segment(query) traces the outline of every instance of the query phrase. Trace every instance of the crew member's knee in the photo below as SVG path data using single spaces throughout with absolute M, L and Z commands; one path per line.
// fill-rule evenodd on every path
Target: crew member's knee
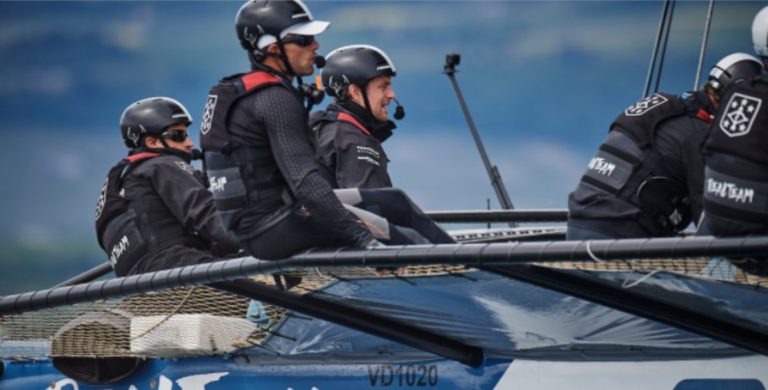
M 392 187 L 388 188 L 382 189 L 383 193 L 386 194 L 387 199 L 391 202 L 396 203 L 394 204 L 412 205 L 413 203 L 408 195 L 404 191 L 399 188 Z

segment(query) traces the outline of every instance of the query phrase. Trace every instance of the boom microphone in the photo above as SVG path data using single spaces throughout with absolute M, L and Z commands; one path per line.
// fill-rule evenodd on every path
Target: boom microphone
M 396 107 L 394 115 L 393 114 L 394 119 L 399 120 L 403 119 L 405 116 L 405 112 L 404 108 L 395 97 L 393 99 L 396 103 Z

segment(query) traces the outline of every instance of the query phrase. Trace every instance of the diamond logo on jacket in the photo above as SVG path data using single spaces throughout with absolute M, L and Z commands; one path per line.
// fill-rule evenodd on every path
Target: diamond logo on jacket
M 200 130 L 202 135 L 207 134 L 211 130 L 213 118 L 218 97 L 217 95 L 209 95 L 204 109 Z
M 725 111 L 720 119 L 719 126 L 722 131 L 730 137 L 736 137 L 748 134 L 761 107 L 762 99 L 738 93 L 734 93 L 729 100 Z
M 625 110 L 625 115 L 630 116 L 640 116 L 657 107 L 667 102 L 669 100 L 663 96 L 658 94 L 654 94 L 643 99 L 639 101 Z

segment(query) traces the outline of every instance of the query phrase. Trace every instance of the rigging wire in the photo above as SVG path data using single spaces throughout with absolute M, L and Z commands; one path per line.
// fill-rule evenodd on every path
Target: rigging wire
M 697 90 L 699 87 L 700 78 L 707 46 L 711 23 L 712 16 L 714 7 L 714 0 L 709 0 L 709 3 L 702 40 L 702 41 L 694 84 L 692 90 Z
M 665 0 L 661 16 L 659 22 L 659 26 L 657 30 L 656 38 L 649 65 L 644 89 L 643 91 L 642 98 L 647 98 L 650 87 L 651 82 L 655 68 L 656 60 L 658 53 L 662 35 L 663 30 L 666 22 L 669 9 L 670 0 Z
M 661 77 L 663 69 L 667 46 L 672 24 L 673 17 L 675 4 L 675 0 L 670 0 L 670 4 L 669 15 L 667 20 L 666 27 L 664 35 L 664 40 L 659 59 L 658 71 L 656 77 L 653 93 L 659 92 L 658 91 Z

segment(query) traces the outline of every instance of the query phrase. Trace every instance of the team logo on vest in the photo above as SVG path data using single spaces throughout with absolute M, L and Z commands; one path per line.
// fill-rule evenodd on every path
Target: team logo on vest
M 377 151 L 372 148 L 358 145 L 356 146 L 357 154 L 357 159 L 368 163 L 372 165 L 380 166 L 379 159 L 380 159 L 380 155 Z
M 624 110 L 626 116 L 641 116 L 653 109 L 667 102 L 669 100 L 663 96 L 658 94 L 654 94 L 643 99 L 639 101 L 633 105 Z
M 761 105 L 762 101 L 761 99 L 739 93 L 734 93 L 726 106 L 727 108 L 720 120 L 719 126 L 722 131 L 730 137 L 742 136 L 748 134 L 754 122 Z
M 218 97 L 217 95 L 209 95 L 206 104 L 204 108 L 200 130 L 203 135 L 207 134 L 211 130 L 213 118 Z
M 219 177 L 213 176 L 210 179 L 210 191 L 213 192 L 223 192 L 225 188 L 226 182 L 227 184 L 227 178 L 224 176 Z
M 96 213 L 96 218 L 95 218 L 97 221 L 100 217 L 105 205 L 106 201 L 106 194 L 109 180 L 108 176 L 101 189 L 99 197 L 97 202 Z
M 706 190 L 708 194 L 737 203 L 746 204 L 752 204 L 754 197 L 754 189 L 746 187 L 738 187 L 733 183 L 722 181 L 718 181 L 708 177 L 706 185 Z
M 194 171 L 192 166 L 182 161 L 175 161 L 175 163 L 179 168 L 192 175 L 194 174 Z
M 599 174 L 606 176 L 610 176 L 616 168 L 615 164 L 608 161 L 601 157 L 593 157 L 588 165 L 588 169 L 594 171 Z
M 117 266 L 116 265 L 117 261 L 128 248 L 130 244 L 127 236 L 124 235 L 119 242 L 114 245 L 111 250 L 109 259 L 113 267 Z

